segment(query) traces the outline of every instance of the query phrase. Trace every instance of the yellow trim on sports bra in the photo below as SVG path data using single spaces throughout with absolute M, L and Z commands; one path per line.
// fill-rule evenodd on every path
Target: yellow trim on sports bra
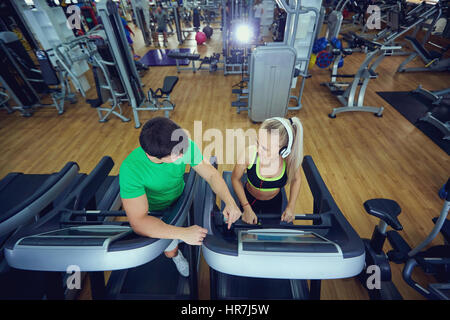
M 285 172 L 286 168 L 286 163 L 284 159 L 283 161 L 283 168 L 281 174 L 277 177 L 269 178 L 265 178 L 261 177 L 259 173 L 260 165 L 260 159 L 258 156 L 256 166 L 256 173 L 259 179 L 263 181 L 274 181 L 278 180 L 282 178 Z
M 247 179 L 247 182 L 254 188 L 260 191 L 267 192 L 275 191 L 281 189 L 279 188 L 260 188 L 256 187 L 251 183 L 249 179 Z

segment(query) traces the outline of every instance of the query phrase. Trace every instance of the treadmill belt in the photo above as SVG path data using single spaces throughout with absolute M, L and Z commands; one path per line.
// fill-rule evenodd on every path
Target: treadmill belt
M 181 276 L 175 266 L 174 262 L 163 254 L 161 254 L 158 258 L 146 264 L 128 271 L 119 298 L 126 299 L 128 294 L 130 299 L 164 299 L 168 296 L 183 295 L 177 299 L 189 298 L 189 279 Z M 187 259 L 187 250 L 183 250 L 183 254 Z
M 273 300 L 286 299 L 293 299 L 290 283 L 290 280 L 242 277 L 216 272 L 217 280 L 217 287 L 218 299 L 226 299 L 239 300 L 243 299 L 262 300 L 269 299 Z
M 28 271 L 15 269 L 11 269 L 10 271 L 0 274 L 0 300 L 41 300 L 45 294 L 45 278 L 43 272 L 33 271 Z

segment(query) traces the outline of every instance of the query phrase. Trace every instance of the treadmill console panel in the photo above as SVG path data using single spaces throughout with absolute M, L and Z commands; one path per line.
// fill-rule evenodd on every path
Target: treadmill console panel
M 269 230 L 249 230 L 239 232 L 239 249 L 240 253 L 262 252 L 268 252 L 272 253 L 276 252 L 283 253 L 331 253 L 339 254 L 340 252 L 339 247 L 334 243 L 312 232 L 294 231 L 289 232 L 278 230 Z
M 18 242 L 17 246 L 28 246 L 51 247 L 102 247 L 107 248 L 111 242 L 125 236 L 132 231 L 130 227 L 116 226 L 84 226 L 82 227 L 72 227 L 43 233 L 23 238 Z

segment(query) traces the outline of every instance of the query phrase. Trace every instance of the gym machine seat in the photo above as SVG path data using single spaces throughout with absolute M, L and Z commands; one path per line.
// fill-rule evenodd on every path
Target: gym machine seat
M 171 52 L 166 55 L 170 58 L 178 60 L 179 59 L 198 60 L 200 59 L 200 54 L 189 53 Z
M 159 88 L 154 91 L 150 88 L 148 92 L 148 100 L 151 105 L 148 110 L 153 110 L 155 111 L 160 110 L 164 110 L 167 118 L 169 117 L 169 112 L 175 108 L 175 104 L 170 100 L 170 95 L 172 92 L 179 79 L 177 76 L 167 76 L 164 78 L 163 87 Z M 159 100 L 162 99 L 162 101 Z
M 153 98 L 154 99 L 163 98 L 168 99 L 173 89 L 177 83 L 179 79 L 177 76 L 166 76 L 164 79 L 163 86 L 162 88 L 158 88 L 155 92 L 150 87 L 149 92 L 149 100 Z M 158 91 L 160 92 L 158 95 Z
M 365 202 L 364 205 L 365 209 L 369 214 L 374 216 L 386 222 L 390 226 L 396 230 L 402 230 L 402 226 L 397 217 L 401 212 L 401 208 L 395 201 L 388 199 L 372 199 Z

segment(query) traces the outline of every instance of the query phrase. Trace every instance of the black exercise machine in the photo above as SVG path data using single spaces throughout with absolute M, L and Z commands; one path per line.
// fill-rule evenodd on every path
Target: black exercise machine
M 450 248 L 449 244 L 433 246 L 424 250 L 448 224 L 447 218 L 450 206 L 450 178 L 444 188 L 447 192 L 443 207 L 439 216 L 433 219 L 435 226 L 424 241 L 412 249 L 398 232 L 403 229 L 397 218 L 401 211 L 400 207 L 395 201 L 387 199 L 373 199 L 365 202 L 364 207 L 368 213 L 380 219 L 380 224 L 375 228 L 371 240 L 364 240 L 366 255 L 366 267 L 360 275 L 360 279 L 363 285 L 367 290 L 371 299 L 403 299 L 392 281 L 389 260 L 398 264 L 406 263 L 403 269 L 403 279 L 413 288 L 428 299 L 450 299 Z M 439 283 L 430 283 L 426 289 L 411 278 L 413 269 L 418 266 L 426 273 L 434 276 Z M 368 269 L 375 266 L 380 269 L 380 285 L 378 289 L 373 282 L 369 288 L 368 278 L 373 271 Z M 386 255 L 383 251 L 383 247 L 386 237 L 393 248 Z M 388 224 L 395 230 L 386 232 Z M 445 238 L 445 228 L 443 234 Z
M 364 207 L 367 213 L 381 220 L 374 230 L 371 239 L 363 239 L 366 254 L 365 259 L 365 266 L 359 277 L 360 282 L 367 291 L 371 300 L 402 300 L 403 298 L 392 281 L 391 269 L 388 258 L 384 252 L 383 249 L 387 236 L 386 232 L 388 225 L 399 232 L 403 228 L 397 217 L 401 213 L 401 209 L 395 201 L 387 199 L 372 199 L 364 202 Z M 369 279 L 373 273 L 380 278 Z M 380 281 L 378 285 L 370 280 Z M 379 267 L 379 270 L 374 269 Z
M 443 102 L 444 98 L 450 97 L 450 88 L 445 89 L 437 91 L 431 91 L 426 89 L 419 85 L 419 87 L 411 92 L 421 95 L 426 98 L 432 102 L 432 108 L 421 118 L 418 120 L 426 122 L 432 125 L 442 132 L 442 139 L 450 140 L 450 104 Z
M 180 247 L 190 262 L 190 275 L 187 279 L 181 276 L 172 261 L 162 256 L 164 251 L 172 240 L 143 237 L 135 234 L 127 221 L 111 221 L 116 217 L 125 217 L 125 211 L 117 211 L 120 207 L 119 185 L 117 177 L 107 177 L 113 165 L 111 158 L 105 157 L 92 173 L 96 178 L 83 183 L 73 192 L 66 196 L 62 204 L 57 207 L 36 223 L 12 236 L 5 245 L 5 256 L 9 264 L 14 268 L 46 272 L 47 278 L 47 297 L 54 299 L 65 298 L 59 275 L 67 270 L 68 265 L 77 265 L 82 272 L 87 272 L 90 278 L 92 297 L 96 299 L 194 299 L 198 298 L 197 281 L 198 250 L 181 243 Z M 190 225 L 192 220 L 194 191 L 196 182 L 196 172 L 192 170 L 185 177 L 185 189 L 179 199 L 164 212 L 152 212 L 155 216 L 160 217 L 167 223 L 178 226 Z M 113 270 L 106 287 L 103 271 Z M 108 186 L 104 186 L 104 179 L 114 179 Z
M 37 50 L 36 53 L 37 60 L 40 68 L 37 68 L 18 38 L 13 32 L 0 32 L 0 62 L 4 67 L 0 72 L 0 83 L 16 103 L 15 107 L 6 106 L 9 113 L 18 110 L 26 117 L 32 116 L 36 107 L 55 107 L 60 115 L 64 112 L 64 103 L 68 99 L 72 104 L 76 102 L 76 96 L 71 91 L 67 78 L 62 71 L 57 73 L 50 62 L 48 55 L 45 51 Z M 50 94 L 54 104 L 44 104 L 41 100 L 41 94 Z
M 29 269 L 9 263 L 7 254 L 8 242 L 19 234 L 28 234 L 38 225 L 46 223 L 52 219 L 55 211 L 59 211 L 63 208 L 70 208 L 74 210 L 88 208 L 95 208 L 99 206 L 107 207 L 112 210 L 117 209 L 117 204 L 121 204 L 118 194 L 118 177 L 108 175 L 114 163 L 110 157 L 104 157 L 90 174 L 77 174 L 78 166 L 72 162 L 67 164 L 65 168 L 56 176 L 50 176 L 49 181 L 42 182 L 44 175 L 34 175 L 20 177 L 14 181 L 7 183 L 4 195 L 9 196 L 19 188 L 24 189 L 29 184 L 28 179 L 34 180 L 34 185 L 38 190 L 30 199 L 36 199 L 28 203 L 24 210 L 29 212 L 36 209 L 42 198 L 48 201 L 51 193 L 45 192 L 58 176 L 67 170 L 73 178 L 68 185 L 67 178 L 65 186 L 61 189 L 61 180 L 51 188 L 59 187 L 61 192 L 51 206 L 46 205 L 44 214 L 35 222 L 19 229 L 5 238 L 2 248 L 11 271 L 7 272 L 2 280 L 2 295 L 6 299 L 75 299 L 78 291 L 67 287 L 67 269 L 57 273 L 45 272 L 39 272 L 44 270 Z M 9 212 L 17 211 L 12 214 L 12 219 L 18 219 L 21 213 L 16 207 Z M 32 256 L 26 256 L 27 262 L 33 264 L 38 262 Z M 79 217 L 73 223 L 79 223 Z M 30 283 L 34 285 L 30 289 Z
M 199 181 L 195 210 L 195 223 L 208 229 L 208 234 L 203 243 L 202 250 L 203 255 L 210 268 L 210 277 L 211 299 L 320 299 L 321 280 L 353 277 L 360 273 L 364 265 L 364 247 L 361 240 L 340 211 L 322 179 L 311 157 L 306 155 L 302 165 L 314 199 L 313 214 L 298 214 L 294 217 L 297 224 L 279 223 L 283 208 L 278 213 L 261 215 L 257 225 L 250 225 L 238 220 L 229 231 L 221 210 L 217 207 L 214 192 L 204 180 Z M 231 172 L 224 172 L 223 176 L 236 201 L 237 199 L 231 186 Z M 282 190 L 283 203 L 282 207 L 286 206 L 287 200 L 284 190 Z M 312 225 L 299 223 L 310 220 Z
M 199 70 L 207 70 L 211 72 L 214 72 L 218 70 L 223 70 L 223 67 L 218 67 L 218 63 L 224 63 L 220 59 L 220 53 L 215 53 L 209 57 L 200 58 L 200 54 L 192 53 L 185 53 L 173 51 L 167 54 L 168 57 L 174 59 L 176 62 L 177 72 L 192 70 L 194 74 Z M 180 67 L 179 60 L 185 60 L 187 59 L 192 63 L 192 67 Z M 196 61 L 200 61 L 200 65 L 196 68 Z M 209 69 L 202 66 L 204 65 L 209 65 Z
M 3 255 L 4 249 L 8 240 L 15 235 L 48 218 L 55 209 L 61 206 L 68 206 L 76 208 L 101 204 L 97 199 L 101 198 L 107 198 L 107 190 L 112 191 L 117 177 L 102 178 L 102 168 L 108 168 L 111 158 L 104 157 L 90 175 L 78 173 L 78 164 L 70 162 L 57 174 L 31 174 L 11 173 L 0 181 L 0 200 L 1 204 L 0 227 L 0 298 L 5 299 L 51 299 L 57 296 L 62 299 L 75 299 L 78 290 L 71 290 L 65 286 L 67 274 L 63 273 L 53 274 L 42 272 L 22 270 L 13 266 L 8 266 Z M 95 183 L 96 194 L 90 197 L 84 192 L 85 188 Z M 118 200 L 118 196 L 108 199 L 113 210 Z M 55 292 L 55 283 L 58 290 L 58 296 Z M 101 203 L 105 204 L 106 199 Z

